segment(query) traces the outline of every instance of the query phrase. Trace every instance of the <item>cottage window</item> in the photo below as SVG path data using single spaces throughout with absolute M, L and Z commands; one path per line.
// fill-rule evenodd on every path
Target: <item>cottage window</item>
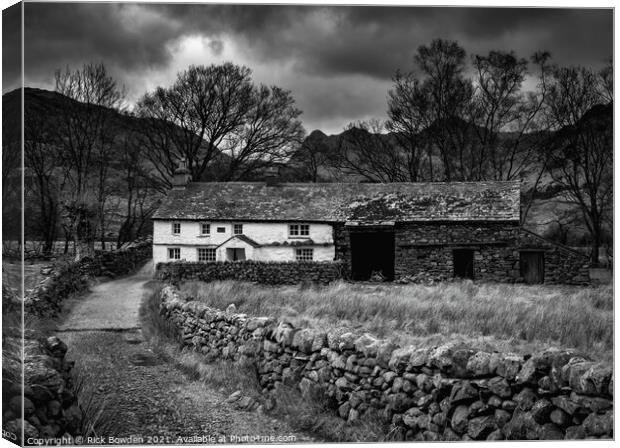
M 204 235 L 209 235 L 210 233 L 210 224 L 208 223 L 202 223 L 201 226 L 201 234 Z
M 180 248 L 169 248 L 168 251 L 168 258 L 171 260 L 180 260 Z
M 213 248 L 198 248 L 198 261 L 201 262 L 209 262 L 216 261 L 216 250 Z
M 234 224 L 233 229 L 233 234 L 235 235 L 239 235 L 243 234 L 243 225 L 241 224 Z
M 290 224 L 289 227 L 289 235 L 294 237 L 297 236 L 309 236 L 309 227 L 311 227 L 307 224 Z
M 181 223 L 177 222 L 176 222 L 172 224 L 172 233 L 175 235 L 179 235 L 181 231 Z
M 225 227 L 217 227 L 217 233 L 225 233 L 226 230 Z
M 312 261 L 313 259 L 313 249 L 311 248 L 299 248 L 301 249 L 296 249 L 296 260 L 299 261 Z

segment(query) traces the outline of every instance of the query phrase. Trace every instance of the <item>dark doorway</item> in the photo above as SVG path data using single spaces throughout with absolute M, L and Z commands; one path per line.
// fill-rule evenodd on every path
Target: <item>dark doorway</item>
M 544 282 L 544 252 L 536 251 L 529 252 L 520 252 L 520 269 L 521 275 L 524 279 L 525 283 L 530 284 L 539 284 Z
M 245 250 L 244 248 L 227 248 L 226 250 L 227 256 L 227 260 L 230 261 L 242 261 L 246 259 Z
M 463 278 L 474 279 L 474 251 L 469 249 L 457 249 L 453 251 L 453 255 L 454 277 Z
M 394 233 L 391 231 L 371 231 L 367 232 L 354 232 L 350 233 L 352 265 L 352 276 L 353 280 L 370 280 L 373 273 L 380 273 L 386 281 L 392 281 L 394 278 Z

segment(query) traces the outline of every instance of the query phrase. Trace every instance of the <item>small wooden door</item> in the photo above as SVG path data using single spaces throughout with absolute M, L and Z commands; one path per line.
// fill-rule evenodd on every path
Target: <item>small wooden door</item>
M 539 284 L 544 282 L 544 252 L 534 251 L 529 252 L 520 252 L 520 261 L 521 275 L 524 279 L 525 283 L 530 284 Z

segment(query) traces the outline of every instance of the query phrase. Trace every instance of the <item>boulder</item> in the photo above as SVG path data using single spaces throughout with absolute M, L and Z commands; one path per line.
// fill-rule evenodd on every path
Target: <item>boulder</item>
M 513 400 L 518 404 L 519 408 L 525 411 L 530 410 L 536 401 L 538 397 L 532 389 L 526 387 L 522 391 L 515 395 L 514 394 Z
M 580 408 L 579 404 L 576 403 L 570 400 L 569 397 L 563 395 L 559 395 L 561 396 L 553 397 L 551 400 L 554 405 L 562 410 L 571 416 L 575 414 Z
M 275 329 L 273 331 L 273 339 L 278 343 L 284 346 L 291 346 L 293 341 L 294 336 L 296 331 L 289 323 L 283 322 L 279 322 Z
M 576 440 L 585 439 L 586 435 L 584 428 L 581 426 L 568 426 L 570 427 L 566 428 L 565 435 L 565 439 L 568 440 Z
M 487 352 L 479 351 L 468 359 L 466 367 L 469 372 L 474 376 L 486 376 L 494 373 L 491 369 L 490 361 L 491 359 L 491 354 Z
M 537 436 L 539 440 L 563 440 L 565 436 L 563 432 L 558 426 L 553 423 L 544 423 L 538 430 Z
M 502 429 L 508 440 L 537 440 L 541 425 L 535 422 L 531 414 L 531 413 L 519 410 L 516 410 L 513 415 L 510 421 L 504 425 Z
M 602 363 L 598 363 L 593 365 L 577 378 L 573 375 L 570 376 L 569 384 L 575 392 L 591 395 L 606 395 L 608 392 L 608 387 L 613 374 L 611 366 Z
M 507 380 L 499 376 L 497 376 L 490 379 L 487 383 L 487 387 L 489 391 L 501 398 L 508 398 L 512 396 L 512 391 L 510 386 Z
M 496 409 L 494 413 L 494 419 L 495 423 L 498 428 L 502 428 L 506 425 L 505 424 L 509 422 L 512 417 L 512 414 L 507 411 L 500 409 Z
M 587 435 L 600 437 L 601 436 L 607 436 L 611 437 L 613 429 L 613 411 L 607 411 L 603 414 L 589 414 L 584 420 L 582 425 Z
M 349 403 L 347 402 L 346 402 L 339 406 L 338 411 L 338 415 L 342 418 L 346 420 L 347 419 L 351 408 Z
M 467 433 L 472 439 L 477 440 L 483 440 L 493 431 L 497 429 L 493 416 L 482 416 L 473 418 L 469 421 L 467 429 Z
M 452 405 L 470 402 L 475 400 L 479 398 L 479 393 L 477 389 L 468 381 L 464 381 L 459 384 L 454 385 L 451 392 L 450 397 L 450 401 Z
M 500 408 L 502 403 L 502 399 L 496 395 L 492 395 L 488 400 L 487 402 L 489 406 L 491 406 L 495 408 Z
M 46 338 L 43 344 L 46 351 L 52 356 L 56 358 L 64 358 L 65 355 L 68 349 L 66 344 L 56 336 L 51 336 Z
M 468 406 L 464 405 L 457 406 L 452 415 L 451 422 L 450 420 L 451 428 L 457 433 L 462 434 L 466 432 L 468 428 L 469 410 Z
M 578 405 L 582 408 L 587 409 L 595 413 L 599 413 L 613 407 L 613 401 L 605 398 L 580 395 L 572 391 L 570 395 L 570 400 Z
M 414 407 L 407 410 L 402 416 L 402 420 L 404 425 L 414 430 L 415 431 L 419 429 L 418 424 L 418 418 L 424 414 L 418 407 Z
M 564 411 L 562 409 L 556 408 L 550 413 L 549 417 L 551 422 L 561 427 L 567 427 L 572 421 L 571 417 Z
M 537 423 L 542 424 L 548 422 L 549 417 L 554 407 L 550 400 L 544 399 L 540 399 L 535 402 L 531 408 L 532 416 Z
M 415 351 L 413 346 L 407 346 L 409 347 L 399 348 L 394 350 L 391 355 L 388 365 L 391 370 L 401 373 L 405 371 L 409 365 L 410 360 Z
M 508 380 L 514 380 L 521 369 L 521 367 L 524 359 L 520 356 L 515 354 L 505 354 L 499 364 L 496 371 L 498 375 Z

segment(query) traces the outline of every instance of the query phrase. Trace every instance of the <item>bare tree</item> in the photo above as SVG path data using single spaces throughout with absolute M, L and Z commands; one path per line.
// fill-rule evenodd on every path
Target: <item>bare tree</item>
M 394 87 L 390 91 L 388 97 L 388 127 L 397 137 L 401 145 L 408 153 L 407 157 L 409 177 L 416 180 L 426 179 L 431 180 L 468 180 L 475 177 L 474 169 L 477 165 L 472 126 L 467 120 L 473 93 L 472 81 L 464 76 L 466 51 L 455 42 L 435 38 L 429 46 L 420 46 L 414 58 L 416 71 L 406 74 L 397 71 L 394 77 Z M 425 171 L 421 168 L 424 153 L 427 164 Z
M 21 211 L 22 206 L 21 201 L 22 192 L 21 187 L 21 168 L 22 162 L 21 139 L 21 121 L 19 113 L 9 113 L 9 98 L 3 98 L 2 135 L 2 200 L 3 240 L 7 241 L 6 248 L 13 250 L 12 241 L 17 241 L 18 245 L 17 249 L 19 252 L 21 245 L 21 232 L 22 228 Z M 6 95 L 21 95 L 21 89 Z
M 299 149 L 294 155 L 290 162 L 292 169 L 292 175 L 297 179 L 308 180 L 315 183 L 321 180 L 321 169 L 327 169 L 332 166 L 331 160 L 331 156 L 329 148 L 325 141 L 326 136 L 320 131 L 315 131 L 306 138 Z
M 299 143 L 304 132 L 298 119 L 301 112 L 296 108 L 290 92 L 276 87 L 254 86 L 251 81 L 251 70 L 228 63 L 223 65 L 193 66 L 178 74 L 175 83 L 169 88 L 158 87 L 154 92 L 146 94 L 138 103 L 137 116 L 146 119 L 147 126 L 144 135 L 149 147 L 147 154 L 157 174 L 157 183 L 161 190 L 168 189 L 179 158 L 185 158 L 193 179 L 200 180 L 213 162 L 217 161 L 223 169 L 219 174 L 222 180 L 232 180 L 275 160 L 286 157 L 293 143 Z
M 69 99 L 60 111 L 57 129 L 57 137 L 61 148 L 60 158 L 65 169 L 63 183 L 65 187 L 64 215 L 67 226 L 74 239 L 76 260 L 92 254 L 98 218 L 103 219 L 101 215 L 102 211 L 96 204 L 101 197 L 101 186 L 105 186 L 105 182 L 102 178 L 101 164 L 107 163 L 101 153 L 107 151 L 110 110 L 120 108 L 125 94 L 108 74 L 103 64 L 86 64 L 80 69 L 71 71 L 68 67 L 63 71 L 58 70 L 55 75 L 56 91 Z
M 421 77 L 421 94 L 426 96 L 429 106 L 429 116 L 433 121 L 425 130 L 433 145 L 438 149 L 443 171 L 443 180 L 469 180 L 472 176 L 471 167 L 475 165 L 475 159 L 472 151 L 471 126 L 466 119 L 473 92 L 472 82 L 464 76 L 466 51 L 456 42 L 436 39 L 428 46 L 420 46 L 414 59 L 420 71 Z
M 406 155 L 391 134 L 386 133 L 386 124 L 378 120 L 370 120 L 351 123 L 345 128 L 345 132 L 339 137 L 337 154 L 333 163 L 345 173 L 359 176 L 367 182 L 400 182 L 409 180 L 409 174 L 407 170 Z
M 136 131 L 127 130 L 120 145 L 121 149 L 121 155 L 122 176 L 123 184 L 118 186 L 122 190 L 125 212 L 121 217 L 122 222 L 118 232 L 117 247 L 119 247 L 124 243 L 135 240 L 141 233 L 149 218 L 158 206 L 158 200 L 159 196 L 149 180 L 149 174 L 144 162 L 145 147 L 140 144 L 140 140 L 136 136 Z
M 538 151 L 538 138 L 531 136 L 541 130 L 539 116 L 545 99 L 548 73 L 549 68 L 547 62 L 550 54 L 543 52 L 536 53 L 531 59 L 538 68 L 538 82 L 536 91 L 526 93 L 522 92 L 522 84 L 528 72 L 528 63 L 526 59 L 516 57 L 514 53 L 492 51 L 486 56 L 475 55 L 473 64 L 476 71 L 474 80 L 475 90 L 471 111 L 471 120 L 478 137 L 478 179 L 512 180 L 520 177 L 525 170 L 537 162 L 535 155 Z
M 409 180 L 415 182 L 422 180 L 426 177 L 429 181 L 434 179 L 433 160 L 433 146 L 421 136 L 422 131 L 432 124 L 432 119 L 430 115 L 430 99 L 423 93 L 421 82 L 414 73 L 403 74 L 398 70 L 393 78 L 394 86 L 388 93 L 388 115 L 389 119 L 386 123 L 386 129 L 393 134 L 404 152 L 405 162 Z M 426 158 L 426 170 L 424 170 L 424 158 Z
M 48 254 L 52 253 L 58 230 L 59 208 L 59 194 L 57 182 L 57 176 L 58 148 L 53 144 L 48 143 L 54 141 L 50 134 L 46 120 L 50 113 L 49 110 L 35 110 L 30 104 L 26 103 L 24 118 L 24 163 L 27 168 L 24 178 L 26 200 L 28 205 L 33 205 L 36 212 L 36 218 L 31 220 L 27 224 L 33 227 L 43 240 L 43 253 Z
M 550 155 L 549 171 L 555 182 L 564 188 L 567 199 L 579 206 L 592 239 L 591 258 L 593 264 L 598 264 L 600 246 L 602 241 L 603 227 L 606 215 L 611 212 L 613 193 L 613 124 L 611 103 L 605 104 L 609 98 L 601 95 L 600 77 L 592 71 L 583 67 L 557 68 L 553 70 L 547 102 L 549 116 L 557 129 Z

